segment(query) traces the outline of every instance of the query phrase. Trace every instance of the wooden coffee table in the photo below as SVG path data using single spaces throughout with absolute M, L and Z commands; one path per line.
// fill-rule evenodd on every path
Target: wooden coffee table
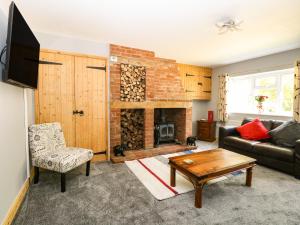
M 252 180 L 252 169 L 255 165 L 256 160 L 252 158 L 229 151 L 224 149 L 218 148 L 219 149 L 210 150 L 202 152 L 179 156 L 169 158 L 169 162 L 171 170 L 170 181 L 172 187 L 175 187 L 176 171 L 177 170 L 186 175 L 189 180 L 193 183 L 195 190 L 195 207 L 200 208 L 202 207 L 202 189 L 205 184 L 210 180 L 217 178 L 238 170 L 245 169 L 247 170 L 246 181 L 246 185 L 250 187 Z M 190 165 L 183 161 L 187 159 L 194 161 Z

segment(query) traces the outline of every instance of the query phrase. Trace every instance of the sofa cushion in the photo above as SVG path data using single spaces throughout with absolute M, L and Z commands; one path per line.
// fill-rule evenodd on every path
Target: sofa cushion
M 271 130 L 272 129 L 272 125 L 274 123 L 270 120 L 260 120 L 263 124 L 267 130 Z M 245 118 L 242 122 L 241 126 L 242 125 L 243 125 L 250 122 L 254 120 L 253 118 Z
M 270 138 L 268 131 L 259 119 L 256 119 L 252 121 L 241 126 L 236 128 L 237 130 L 240 134 L 242 138 L 249 140 L 259 140 L 266 139 Z
M 272 141 L 274 144 L 283 146 L 288 147 L 295 147 L 296 143 L 296 141 L 300 139 L 300 123 L 293 121 L 288 121 L 286 122 L 274 129 L 269 132 L 269 133 L 272 137 Z
M 253 146 L 253 151 L 260 155 L 276 159 L 283 161 L 292 162 L 294 161 L 294 149 L 290 148 L 277 146 L 271 143 L 258 143 Z
M 272 130 L 278 127 L 284 123 L 285 121 L 278 120 L 273 120 L 272 123 L 271 131 Z
M 228 136 L 224 138 L 224 144 L 229 146 L 237 148 L 243 150 L 248 151 L 252 151 L 253 145 L 256 144 L 261 143 L 257 141 L 254 141 L 243 139 L 239 137 L 232 136 Z

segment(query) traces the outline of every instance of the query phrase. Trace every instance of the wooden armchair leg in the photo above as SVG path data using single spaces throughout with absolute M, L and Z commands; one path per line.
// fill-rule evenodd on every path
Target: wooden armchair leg
M 37 184 L 39 181 L 39 168 L 38 167 L 34 167 L 34 184 Z
M 61 192 L 65 192 L 66 188 L 65 185 L 66 187 L 66 177 L 65 173 L 61 173 Z
M 86 176 L 89 176 L 90 172 L 90 162 L 92 161 L 88 161 L 86 165 Z

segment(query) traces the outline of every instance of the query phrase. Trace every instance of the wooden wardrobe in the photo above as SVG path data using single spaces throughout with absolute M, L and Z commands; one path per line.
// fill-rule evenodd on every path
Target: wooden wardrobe
M 96 160 L 108 159 L 107 121 L 107 75 L 106 71 L 107 65 L 107 60 L 101 57 L 46 50 L 41 50 L 40 59 L 44 63 L 40 65 L 39 70 L 38 87 L 35 93 L 36 123 L 60 122 L 65 136 L 67 146 L 81 147 L 94 150 Z

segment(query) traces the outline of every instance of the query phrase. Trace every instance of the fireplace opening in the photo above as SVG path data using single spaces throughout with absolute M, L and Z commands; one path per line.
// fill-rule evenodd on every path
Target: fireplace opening
M 160 108 L 154 110 L 154 146 L 156 147 L 164 143 L 184 143 L 185 135 L 185 119 L 186 121 L 185 114 L 186 110 L 181 108 L 179 109 L 175 108 L 169 109 Z
M 136 150 L 143 149 L 144 147 L 144 109 L 122 109 L 121 112 L 121 143 L 126 145 L 126 150 Z

